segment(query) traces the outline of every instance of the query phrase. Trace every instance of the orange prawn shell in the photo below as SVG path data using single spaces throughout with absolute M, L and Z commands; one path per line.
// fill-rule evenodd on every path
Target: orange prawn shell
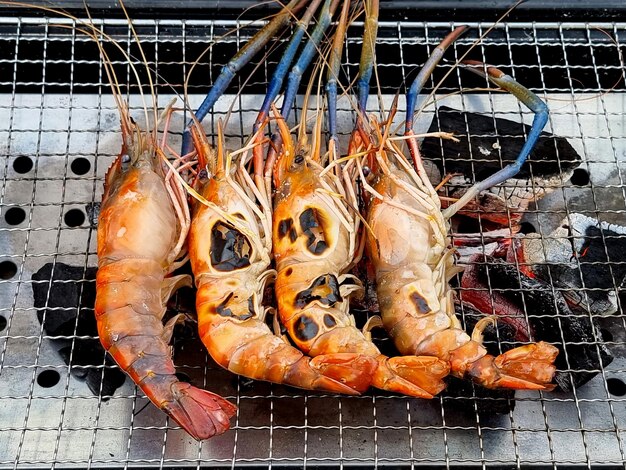
M 137 258 L 139 257 L 154 260 L 161 264 L 164 271 L 171 263 L 176 254 L 170 253 L 178 236 L 179 225 L 175 215 L 173 205 L 163 183 L 163 178 L 154 171 L 149 163 L 139 161 L 124 173 L 121 172 L 119 157 L 108 175 L 103 204 L 101 208 L 98 229 L 98 258 L 100 267 L 110 259 Z M 159 230 L 154 230 L 155 224 L 158 224 Z
M 224 367 L 228 368 L 232 351 L 247 339 L 227 333 L 229 321 L 243 322 L 248 318 L 252 318 L 256 312 L 251 312 L 248 298 L 252 301 L 252 308 L 257 310 L 261 307 L 257 292 L 261 291 L 260 277 L 268 268 L 270 262 L 269 256 L 265 257 L 251 244 L 250 264 L 235 271 L 220 271 L 211 265 L 212 233 L 216 224 L 225 222 L 223 216 L 214 209 L 198 202 L 194 210 L 193 220 L 189 234 L 189 252 L 197 287 L 196 302 L 200 336 L 209 349 L 213 358 Z M 201 193 L 205 199 L 226 213 L 231 215 L 248 230 L 257 234 L 258 228 L 252 226 L 255 216 L 236 191 L 224 181 L 211 178 L 201 189 Z M 219 309 L 227 303 L 232 315 L 227 317 L 220 316 Z
M 325 191 L 320 182 L 319 169 L 310 162 L 306 162 L 300 168 L 288 173 L 277 190 L 274 202 L 273 229 L 274 256 L 276 261 L 277 270 L 281 271 L 290 265 L 305 262 L 318 262 L 331 266 L 344 267 L 349 256 L 350 239 L 346 231 L 341 231 L 336 217 L 333 217 L 330 208 L 320 193 Z M 303 219 L 307 215 L 313 215 L 321 228 L 321 235 L 326 247 L 319 255 L 310 250 L 310 237 L 303 228 Z

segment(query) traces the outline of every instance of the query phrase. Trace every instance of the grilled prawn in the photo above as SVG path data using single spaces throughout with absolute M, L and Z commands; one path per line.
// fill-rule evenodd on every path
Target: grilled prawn
M 369 228 L 367 250 L 376 272 L 377 292 L 383 324 L 402 354 L 432 355 L 450 363 L 451 373 L 460 378 L 467 377 L 488 388 L 539 389 L 551 389 L 550 383 L 555 372 L 554 361 L 558 352 L 556 348 L 545 342 L 521 346 L 496 357 L 490 356 L 482 345 L 482 331 L 493 321 L 493 317 L 486 317 L 478 322 L 471 337 L 463 330 L 455 312 L 451 290 L 447 282 L 456 272 L 453 261 L 453 251 L 448 248 L 447 222 L 441 213 L 439 200 L 422 167 L 415 172 L 394 144 L 387 142 L 376 154 L 376 163 L 372 165 L 375 175 L 371 185 L 371 202 L 367 216 Z
M 189 252 L 198 290 L 196 300 L 200 337 L 215 361 L 230 371 L 250 378 L 284 384 L 306 389 L 349 394 L 356 394 L 364 389 L 362 383 L 369 384 L 369 357 L 347 353 L 321 355 L 312 359 L 304 355 L 281 337 L 274 334 L 264 321 L 267 310 L 261 305 L 265 283 L 276 275 L 269 267 L 271 258 L 271 215 L 269 199 L 262 182 L 257 188 L 244 167 L 251 152 L 243 153 L 235 172 L 230 170 L 230 159 L 225 158 L 220 135 L 216 159 L 211 158 L 208 144 L 200 127 L 196 125 L 191 130 L 201 166 L 208 170 L 198 189 L 208 204 L 196 203 L 189 236 Z
M 177 287 L 191 284 L 188 276 L 167 277 L 173 269 L 188 229 L 188 221 L 185 217 L 186 203 L 182 189 L 173 177 L 166 180 L 161 160 L 157 155 L 155 134 L 142 132 L 129 116 L 125 107 L 120 105 L 123 140 L 122 151 L 106 175 L 105 188 L 98 226 L 98 263 L 95 311 L 99 335 L 102 345 L 156 406 L 163 410 L 196 439 L 205 439 L 224 432 L 229 428 L 229 420 L 236 410 L 235 406 L 217 395 L 178 380 L 168 344 L 179 316 L 173 318 L 164 326 L 162 322 L 166 301 Z
M 373 363 L 371 382 L 362 382 L 360 390 L 370 386 L 420 397 L 430 398 L 444 388 L 442 378 L 449 374 L 447 364 L 433 357 L 406 356 L 390 358 L 382 354 L 372 342 L 368 333 L 363 333 L 355 327 L 354 319 L 348 312 L 350 295 L 360 289 L 360 282 L 348 273 L 357 251 L 356 222 L 341 196 L 343 192 L 339 179 L 329 171 L 324 171 L 319 162 L 319 147 L 313 146 L 313 150 L 305 148 L 296 148 L 284 120 L 277 120 L 283 142 L 274 171 L 275 196 L 273 226 L 274 255 L 278 272 L 275 286 L 279 317 L 295 344 L 304 352 L 312 356 L 336 353 L 342 351 L 357 353 L 369 356 Z M 321 125 L 317 126 L 319 143 Z

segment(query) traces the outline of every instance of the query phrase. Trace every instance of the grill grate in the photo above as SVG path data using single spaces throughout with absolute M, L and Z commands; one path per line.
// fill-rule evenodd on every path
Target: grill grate
M 610 272 L 612 286 L 581 288 L 582 297 L 598 289 L 617 296 L 618 313 L 597 320 L 616 359 L 590 382 L 570 393 L 517 392 L 515 409 L 501 416 L 480 411 L 507 399 L 481 397 L 472 389 L 462 396 L 441 396 L 430 402 L 374 392 L 355 398 L 315 394 L 264 383 L 249 383 L 215 367 L 197 341 L 183 341 L 177 347 L 176 363 L 194 384 L 203 385 L 235 402 L 240 407 L 231 432 L 198 444 L 151 406 L 129 380 L 111 396 L 92 392 L 76 372 L 111 370 L 102 355 L 83 365 L 75 347 L 86 338 L 76 321 L 70 335 L 47 335 L 36 316 L 93 309 L 81 302 L 94 282 L 87 269 L 96 265 L 96 233 L 87 208 L 101 199 L 104 173 L 119 150 L 118 119 L 95 44 L 74 29 L 60 28 L 59 24 L 75 26 L 70 20 L 26 18 L 0 18 L 0 211 L 0 467 L 232 466 L 237 465 L 366 465 L 507 466 L 625 464 L 626 396 L 624 288 L 613 272 L 625 263 L 608 256 L 599 268 Z M 535 227 L 544 243 L 563 218 L 571 220 L 578 212 L 610 223 L 626 225 L 626 135 L 623 50 L 626 24 L 509 23 L 497 26 L 469 56 L 499 66 L 549 101 L 552 112 L 548 131 L 568 139 L 584 159 L 575 181 L 560 180 L 552 193 L 528 211 L 524 220 Z M 241 23 L 226 21 L 139 20 L 135 24 L 151 64 L 159 73 L 156 88 L 161 106 L 175 93 L 181 93 L 185 75 L 203 48 Z M 380 84 L 387 107 L 402 81 L 411 79 L 430 51 L 450 28 L 448 23 L 382 23 L 377 48 Z M 434 104 L 426 108 L 418 125 L 426 129 L 441 105 L 529 123 L 533 116 L 513 98 L 494 91 L 473 90 L 445 98 L 461 88 L 485 88 L 486 83 L 468 73 L 456 71 L 445 80 Z M 242 144 L 277 56 L 270 52 L 266 62 L 251 64 L 240 75 L 252 77 L 247 83 L 237 78 L 204 125 L 215 134 L 217 117 L 225 114 L 236 90 L 246 91 L 236 102 L 227 130 L 230 148 Z M 198 104 L 202 93 L 226 61 L 260 25 L 254 23 L 217 42 L 190 82 L 191 102 Z M 112 58 L 135 117 L 140 118 L 141 103 L 127 63 L 112 51 Z M 80 268 L 79 280 L 31 280 L 32 275 L 48 262 L 58 271 L 63 263 Z M 362 25 L 351 27 L 344 58 L 346 78 L 355 78 Z M 122 20 L 96 20 L 127 51 L 138 56 L 128 27 Z M 52 286 L 65 283 L 74 287 L 79 295 L 76 305 L 54 307 L 49 296 Z M 474 24 L 472 31 L 457 42 L 446 57 L 458 59 L 490 24 Z M 33 287 L 41 283 L 46 291 L 44 308 L 34 308 Z M 58 351 L 60 339 L 68 344 L 71 368 L 66 365 Z M 450 62 L 440 65 L 427 91 L 451 68 Z M 348 132 L 353 118 L 344 102 L 342 131 Z

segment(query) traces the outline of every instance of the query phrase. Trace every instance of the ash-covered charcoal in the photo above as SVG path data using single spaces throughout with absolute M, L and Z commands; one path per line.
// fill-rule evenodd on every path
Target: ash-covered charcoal
M 95 277 L 97 269 L 71 266 L 58 262 L 46 264 L 32 275 L 34 304 L 39 322 L 43 324 L 45 334 L 52 336 L 78 336 L 72 340 L 68 338 L 60 338 L 52 340 L 59 347 L 59 353 L 66 364 L 70 365 L 70 353 L 73 349 L 71 356 L 71 365 L 81 367 L 71 367 L 71 373 L 77 378 L 85 380 L 92 393 L 99 394 L 102 386 L 102 396 L 111 396 L 117 388 L 123 384 L 126 376 L 108 356 L 97 338 L 97 328 L 93 309 L 95 301 Z
M 569 391 L 574 387 L 578 387 L 589 381 L 604 367 L 613 362 L 613 356 L 603 343 L 603 339 L 599 329 L 590 320 L 588 314 L 571 310 L 564 297 L 542 280 L 529 277 L 519 271 L 514 265 L 492 257 L 483 257 L 483 262 L 476 265 L 477 281 L 487 286 L 487 275 L 492 290 L 499 290 L 501 296 L 522 309 L 526 306 L 527 315 L 534 341 L 548 341 L 560 349 L 555 363 L 559 370 L 554 379 L 561 389 Z M 502 321 L 508 321 L 507 317 L 503 317 Z
M 448 197 L 459 198 L 467 187 L 477 181 L 482 181 L 516 159 L 530 130 L 530 125 L 482 114 L 463 112 L 442 106 L 433 120 L 429 132 L 442 131 L 452 133 L 458 138 L 458 142 L 446 139 L 425 138 L 421 146 L 424 157 L 435 162 L 443 174 L 445 160 L 445 173 L 460 173 L 447 183 Z M 491 189 L 478 197 L 479 203 L 470 203 L 463 212 L 469 215 L 479 211 L 483 219 L 507 224 L 509 219 L 517 223 L 530 202 L 541 198 L 570 177 L 574 169 L 580 165 L 582 159 L 565 138 L 543 132 L 528 160 L 522 167 L 519 174 L 502 185 Z
M 516 255 L 528 265 L 528 269 L 534 276 L 547 280 L 552 280 L 555 286 L 565 289 L 563 293 L 571 305 L 578 306 L 594 315 L 610 315 L 618 312 L 618 299 L 615 291 L 626 285 L 626 266 L 623 262 L 626 258 L 626 227 L 606 223 L 580 214 L 574 213 L 560 223 L 558 228 L 545 238 L 535 234 L 530 234 L 521 239 L 515 240 L 513 246 Z M 511 250 L 509 258 L 514 256 Z

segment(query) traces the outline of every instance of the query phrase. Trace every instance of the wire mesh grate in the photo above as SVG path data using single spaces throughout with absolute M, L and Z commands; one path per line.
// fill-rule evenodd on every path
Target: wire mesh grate
M 0 18 L 0 211 L 0 467 L 59 467 L 301 465 L 512 466 L 625 465 L 626 406 L 624 279 L 619 276 L 625 262 L 609 253 L 610 239 L 626 239 L 626 186 L 626 136 L 623 47 L 626 24 L 511 23 L 496 26 L 468 56 L 500 67 L 550 102 L 551 118 L 547 131 L 566 139 L 582 157 L 581 167 L 550 180 L 531 180 L 532 190 L 552 190 L 540 202 L 524 210 L 524 223 L 533 228 L 545 252 L 564 220 L 574 228 L 584 215 L 608 224 L 612 231 L 598 234 L 606 259 L 595 262 L 611 282 L 599 287 L 580 274 L 580 302 L 591 303 L 595 292 L 605 293 L 618 308 L 611 315 L 584 314 L 598 323 L 602 336 L 589 344 L 608 347 L 615 357 L 611 365 L 600 365 L 595 378 L 570 392 L 517 392 L 513 408 L 509 397 L 482 396 L 474 387 L 428 401 L 374 392 L 352 398 L 318 394 L 238 378 L 216 367 L 193 336 L 193 324 L 179 332 L 175 360 L 183 377 L 231 399 L 239 408 L 230 432 L 202 443 L 195 442 L 144 398 L 128 380 L 109 396 L 101 377 L 115 369 L 102 354 L 84 358 L 84 344 L 95 337 L 84 333 L 81 315 L 61 334 L 49 334 L 43 325 L 50 316 L 93 312 L 93 269 L 96 264 L 95 205 L 100 201 L 104 174 L 119 150 L 118 117 L 96 45 L 67 19 Z M 135 25 L 151 67 L 157 72 L 156 87 L 161 107 L 182 87 L 193 62 L 209 43 L 216 42 L 194 71 L 189 84 L 190 100 L 196 105 L 228 59 L 261 25 L 227 21 L 138 20 Z M 452 66 L 491 25 L 478 23 L 453 46 L 425 89 L 425 94 L 451 70 L 416 124 L 423 130 L 445 119 L 446 107 L 490 117 L 529 123 L 533 116 L 512 97 L 486 88 L 485 81 Z M 410 79 L 452 25 L 440 23 L 382 22 L 377 47 L 379 83 L 385 107 Z M 204 124 L 208 133 L 215 137 L 217 119 L 235 102 L 226 132 L 230 147 L 242 145 L 278 56 L 269 46 L 266 60 L 254 62 L 235 80 Z M 141 119 L 142 105 L 129 63 L 111 47 L 111 58 L 135 118 Z M 135 58 L 140 55 L 125 21 L 106 19 L 94 21 Z M 346 80 L 356 77 L 361 43 L 362 24 L 350 28 L 344 54 Z M 57 306 L 50 293 L 58 287 L 73 289 L 72 305 Z M 523 288 L 498 288 L 488 261 L 489 295 L 514 290 L 527 302 Z M 490 158 L 470 153 L 460 159 L 469 162 L 474 176 Z M 341 108 L 344 137 L 350 131 L 353 116 L 345 99 Z M 65 280 L 53 276 L 71 265 L 79 275 Z M 554 280 L 547 287 L 551 293 L 572 291 Z M 180 293 L 173 308 L 188 309 L 189 299 Z M 585 260 L 575 255 L 568 263 L 583 272 Z M 564 238 L 573 246 L 584 236 L 572 232 Z M 49 277 L 32 278 L 48 262 Z M 42 291 L 42 307 L 35 307 L 34 289 Z M 145 72 L 138 68 L 143 92 L 148 92 Z M 488 412 L 503 404 L 510 406 L 503 415 Z M 565 374 L 576 371 L 567 358 Z M 478 249 L 485 249 L 491 240 L 482 239 Z M 477 229 L 481 232 L 485 221 L 479 217 Z M 556 166 L 565 165 L 557 153 Z M 505 215 L 515 217 L 515 207 Z

